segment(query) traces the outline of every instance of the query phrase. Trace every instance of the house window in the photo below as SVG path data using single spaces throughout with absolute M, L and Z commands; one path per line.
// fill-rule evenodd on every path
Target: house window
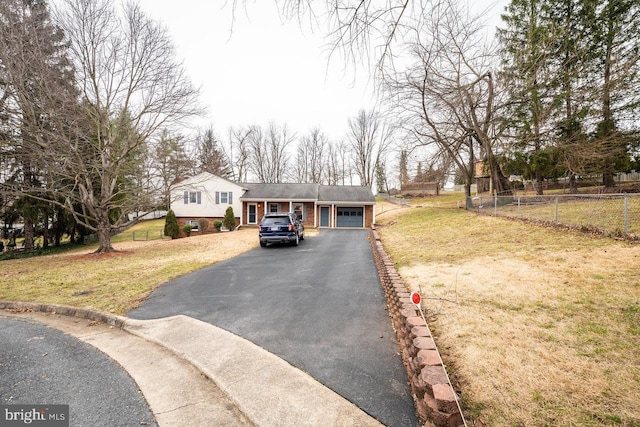
M 199 220 L 187 220 L 185 223 L 185 225 L 191 225 L 192 227 L 192 231 L 198 231 L 199 229 Z
M 184 204 L 201 204 L 201 192 L 199 191 L 185 191 L 184 194 Z
M 275 213 L 279 212 L 279 207 L 278 203 L 269 203 L 268 207 L 268 211 L 271 213 Z
M 232 192 L 216 192 L 215 195 L 215 203 L 218 204 L 232 204 L 233 202 Z

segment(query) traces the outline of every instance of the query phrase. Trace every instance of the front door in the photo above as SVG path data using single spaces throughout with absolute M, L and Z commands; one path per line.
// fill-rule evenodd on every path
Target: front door
M 324 206 L 320 208 L 320 227 L 329 227 L 330 209 L 329 207 L 325 206 Z
M 250 224 L 257 224 L 257 205 L 255 204 L 249 204 L 248 207 L 248 214 L 247 223 Z

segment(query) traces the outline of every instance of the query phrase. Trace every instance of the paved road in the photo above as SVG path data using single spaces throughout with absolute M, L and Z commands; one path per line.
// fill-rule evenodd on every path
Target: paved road
M 149 319 L 184 314 L 215 325 L 250 340 L 305 371 L 385 424 L 394 427 L 420 425 L 415 415 L 412 398 L 390 320 L 385 309 L 385 300 L 379 281 L 366 230 L 322 230 L 317 237 L 308 238 L 297 247 L 273 246 L 253 250 L 234 258 L 172 281 L 157 290 L 137 309 L 127 314 L 132 318 Z
M 69 405 L 70 417 L 70 426 L 76 427 L 145 425 L 156 426 L 153 416 L 133 380 L 111 359 L 95 348 L 57 330 L 32 321 L 0 317 L 0 394 L 0 405 L 25 404 L 34 405 L 57 404 Z

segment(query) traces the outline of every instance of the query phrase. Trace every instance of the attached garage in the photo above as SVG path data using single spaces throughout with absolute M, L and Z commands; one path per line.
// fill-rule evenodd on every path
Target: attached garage
M 364 227 L 364 216 L 363 207 L 337 207 L 337 212 L 336 227 L 356 227 L 360 228 Z

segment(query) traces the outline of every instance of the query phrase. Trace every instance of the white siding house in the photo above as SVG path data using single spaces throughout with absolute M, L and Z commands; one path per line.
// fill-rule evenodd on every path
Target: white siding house
M 181 227 L 185 224 L 190 224 L 196 227 L 199 219 L 216 220 L 222 220 L 228 207 L 232 207 L 238 223 L 242 209 L 242 203 L 240 199 L 245 190 L 242 186 L 212 174 L 205 172 L 184 180 L 174 186 L 171 193 L 171 207 L 179 221 Z
M 228 207 L 232 206 L 237 226 L 256 226 L 265 213 L 279 211 L 296 213 L 306 226 L 315 227 L 337 228 L 341 227 L 370 228 L 375 222 L 375 199 L 370 188 L 363 186 L 332 186 L 316 184 L 258 183 L 236 183 L 209 173 L 202 173 L 173 185 L 171 207 L 177 218 L 180 231 L 187 224 L 192 226 L 195 233 L 202 232 L 197 228 L 201 219 L 208 220 L 208 230 L 201 230 L 205 233 L 211 232 L 215 221 L 222 220 Z

